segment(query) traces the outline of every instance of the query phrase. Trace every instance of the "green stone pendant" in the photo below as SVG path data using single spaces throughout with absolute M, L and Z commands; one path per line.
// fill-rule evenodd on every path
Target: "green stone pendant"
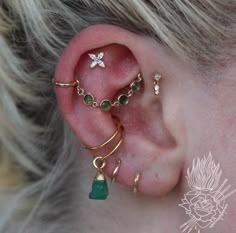
M 98 171 L 98 172 L 93 182 L 92 187 L 92 191 L 90 192 L 89 197 L 90 199 L 99 200 L 105 200 L 109 194 L 109 192 L 107 184 L 105 177 L 103 173 Z

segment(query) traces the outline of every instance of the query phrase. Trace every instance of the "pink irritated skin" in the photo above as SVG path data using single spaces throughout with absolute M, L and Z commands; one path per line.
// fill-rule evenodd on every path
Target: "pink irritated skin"
M 112 135 L 116 128 L 112 115 L 118 116 L 125 128 L 124 142 L 117 152 L 107 160 L 105 172 L 107 176 L 111 176 L 117 160 L 121 158 L 122 162 L 117 178 L 117 183 L 122 185 L 111 185 L 111 194 L 106 202 L 92 202 L 87 199 L 88 185 L 96 171 L 88 161 L 88 152 L 85 156 L 78 154 L 81 161 L 81 177 L 76 177 L 81 192 L 77 202 L 86 205 L 86 211 L 80 210 L 77 220 L 80 232 L 91 232 L 92 228 L 98 232 L 157 233 L 182 232 L 179 228 L 187 219 L 184 210 L 177 205 L 181 203 L 182 196 L 189 191 L 186 175 L 186 171 L 192 164 L 193 158 L 205 156 L 211 151 L 215 162 L 220 164 L 223 172 L 222 177 L 227 178 L 232 187 L 236 188 L 235 164 L 236 138 L 236 69 L 235 63 L 215 71 L 214 76 L 204 75 L 196 72 L 196 67 L 188 60 L 181 59 L 152 39 L 137 35 L 118 27 L 105 25 L 97 25 L 86 29 L 75 36 L 65 49 L 58 63 L 54 78 L 60 82 L 70 82 L 78 78 L 85 89 L 93 94 L 98 102 L 105 98 L 115 99 L 118 93 L 133 81 L 140 71 L 143 77 L 142 89 L 139 93 L 132 96 L 128 105 L 113 109 L 109 112 L 104 112 L 99 109 L 86 106 L 73 88 L 66 88 L 54 87 L 58 100 L 59 106 L 65 119 L 81 142 L 91 145 L 96 145 L 104 141 Z M 233 233 L 232 229 L 236 229 L 235 219 L 236 211 L 236 194 L 227 200 L 229 204 L 228 212 L 223 221 L 217 223 L 217 227 L 204 231 L 210 233 Z M 97 67 L 90 69 L 89 65 L 93 61 L 89 58 L 88 53 L 97 54 L 104 51 L 105 69 Z M 160 92 L 159 96 L 154 95 L 153 84 L 153 75 L 156 71 L 164 77 L 160 80 Z M 134 176 L 138 171 L 142 172 L 138 188 L 139 194 L 135 196 L 131 195 Z M 99 151 L 97 155 L 105 155 L 109 149 Z M 90 169 L 82 169 L 84 165 Z M 217 76 L 218 72 L 222 75 Z

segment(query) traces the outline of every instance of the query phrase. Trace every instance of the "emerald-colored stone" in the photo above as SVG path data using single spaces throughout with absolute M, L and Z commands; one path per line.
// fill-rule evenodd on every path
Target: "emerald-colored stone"
M 105 111 L 109 111 L 110 110 L 112 106 L 110 101 L 108 100 L 103 100 L 100 105 L 101 109 Z
M 135 92 L 139 91 L 141 87 L 141 86 L 140 82 L 134 81 L 135 82 L 131 83 L 131 89 Z
M 107 197 L 109 193 L 107 184 L 106 180 L 96 180 L 96 178 L 93 182 L 92 186 L 92 190 L 89 195 L 90 200 L 91 199 L 98 200 L 105 200 Z
M 129 100 L 127 95 L 123 94 L 119 96 L 118 99 L 118 100 L 121 105 L 125 105 L 129 103 L 128 102 Z
M 87 105 L 92 105 L 94 102 L 94 97 L 90 94 L 86 94 L 84 97 L 84 103 Z

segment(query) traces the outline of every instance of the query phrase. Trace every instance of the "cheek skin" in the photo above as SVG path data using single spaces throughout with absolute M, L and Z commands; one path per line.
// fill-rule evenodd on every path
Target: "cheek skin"
M 186 151 L 186 162 L 184 172 L 192 165 L 192 162 L 195 157 L 201 157 L 208 154 L 211 150 L 214 162 L 220 164 L 222 172 L 221 180 L 228 179 L 228 183 L 232 186 L 231 190 L 236 188 L 236 178 L 235 174 L 236 156 L 236 103 L 236 85 L 225 85 L 223 82 L 216 86 L 188 85 L 185 92 L 182 97 L 185 115 L 185 126 L 187 134 Z M 234 219 L 236 215 L 235 207 L 236 205 L 236 194 L 234 194 L 227 199 L 229 206 L 227 216 L 224 220 L 224 225 L 227 225 L 227 221 L 231 227 Z M 183 193 L 189 190 L 188 185 L 184 179 L 183 189 Z

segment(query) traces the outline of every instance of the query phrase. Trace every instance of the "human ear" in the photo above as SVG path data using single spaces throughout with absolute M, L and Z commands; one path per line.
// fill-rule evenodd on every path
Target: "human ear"
M 178 119 L 173 116 L 167 120 L 163 108 L 162 93 L 158 96 L 154 95 L 153 88 L 153 76 L 154 72 L 161 72 L 161 67 L 159 62 L 162 52 L 160 47 L 152 39 L 141 36 L 115 26 L 101 25 L 96 25 L 88 28 L 82 31 L 72 39 L 65 49 L 58 63 L 56 70 L 54 79 L 58 82 L 63 83 L 72 83 L 76 80 L 78 80 L 83 89 L 88 93 L 92 93 L 98 103 L 105 99 L 116 100 L 119 93 L 123 93 L 126 89 L 137 77 L 139 73 L 142 75 L 141 90 L 130 97 L 128 105 L 113 107 L 108 111 L 104 111 L 99 107 L 94 107 L 86 105 L 83 101 L 83 97 L 78 95 L 75 88 L 62 88 L 56 85 L 55 90 L 57 97 L 59 106 L 65 119 L 82 143 L 89 145 L 96 145 L 101 143 L 111 136 L 116 129 L 116 123 L 112 116 L 119 118 L 125 130 L 124 142 L 116 153 L 107 160 L 106 175 L 111 176 L 117 160 L 121 159 L 122 163 L 117 176 L 117 182 L 132 187 L 135 174 L 141 172 L 141 177 L 139 182 L 138 191 L 146 194 L 155 195 L 163 195 L 173 190 L 179 181 L 183 165 L 183 147 L 178 144 L 178 137 L 182 136 L 178 130 Z M 101 51 L 104 55 L 101 60 L 105 63 L 105 68 L 103 66 L 90 67 L 93 61 L 88 54 L 93 54 L 97 56 Z M 165 76 L 160 83 L 160 88 L 165 79 Z

